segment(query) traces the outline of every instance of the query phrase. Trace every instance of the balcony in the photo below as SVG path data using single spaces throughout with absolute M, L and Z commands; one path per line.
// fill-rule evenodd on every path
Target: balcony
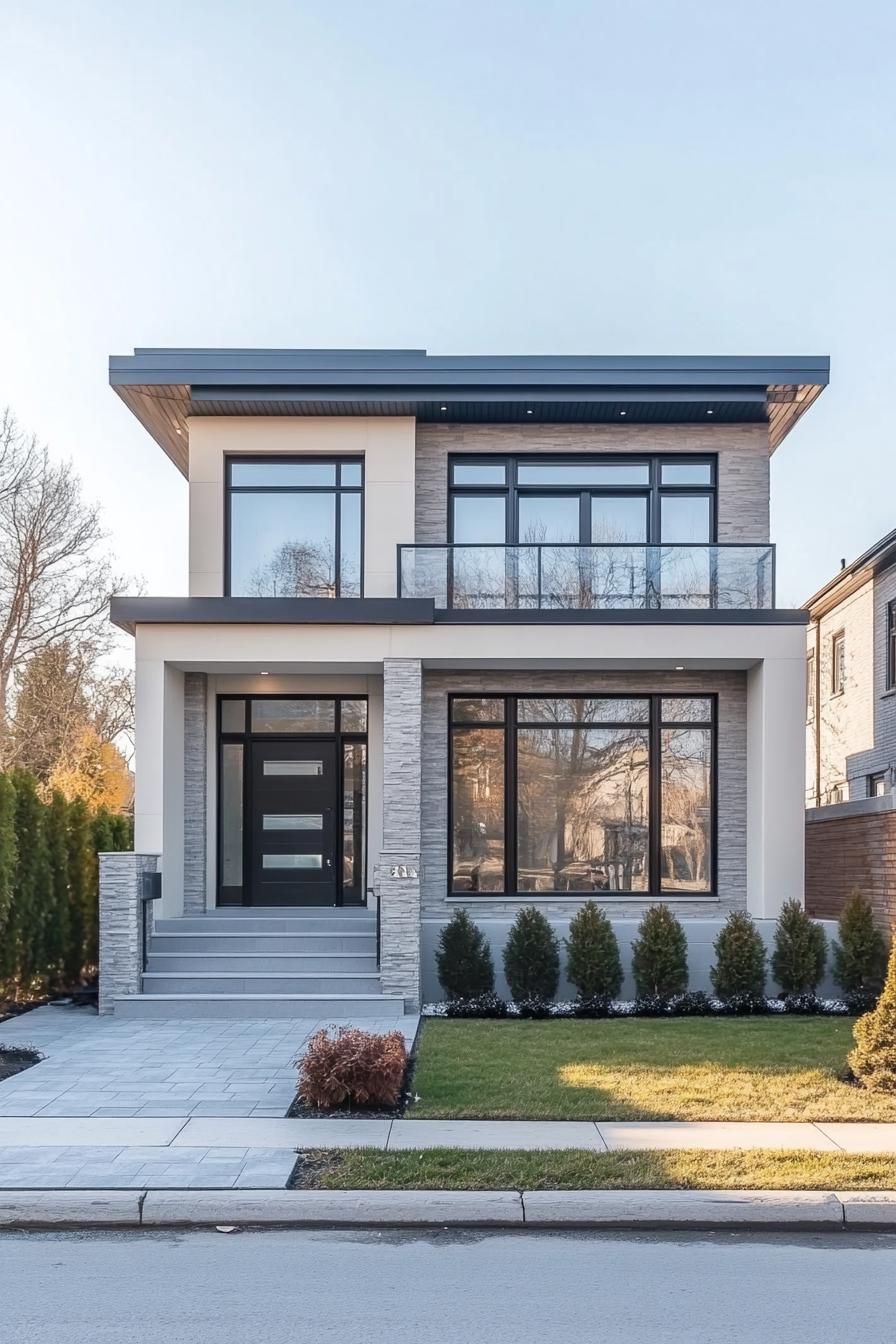
M 654 545 L 611 544 L 586 546 L 573 544 L 460 545 L 399 545 L 398 550 L 398 597 L 433 599 L 437 608 L 452 610 L 712 610 L 725 611 L 773 609 L 775 600 L 775 549 L 772 544 Z

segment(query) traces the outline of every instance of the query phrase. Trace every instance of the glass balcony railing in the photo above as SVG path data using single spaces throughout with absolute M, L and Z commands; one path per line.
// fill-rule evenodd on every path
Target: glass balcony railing
M 774 545 L 648 545 L 614 544 L 586 546 L 573 544 L 443 545 L 399 545 L 398 596 L 433 599 L 439 608 L 462 610 L 764 610 L 774 608 L 775 554 Z

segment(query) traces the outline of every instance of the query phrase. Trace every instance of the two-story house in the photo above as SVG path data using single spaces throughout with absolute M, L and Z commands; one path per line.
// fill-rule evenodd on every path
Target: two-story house
M 827 358 L 435 357 L 420 351 L 146 349 L 111 360 L 111 385 L 190 484 L 189 597 L 116 598 L 112 619 L 135 637 L 137 674 L 135 854 L 104 857 L 101 886 L 101 1010 L 133 1013 L 355 1016 L 439 996 L 433 956 L 440 929 L 458 905 L 470 910 L 499 953 L 519 906 L 535 903 L 562 932 L 582 901 L 593 897 L 612 914 L 625 951 L 644 908 L 662 899 L 687 923 L 693 984 L 704 984 L 719 923 L 735 908 L 772 922 L 786 897 L 802 899 L 806 612 L 776 609 L 774 549 L 769 540 L 769 457 L 828 382 Z M 147 921 L 144 874 L 161 871 L 161 900 Z
M 807 721 L 806 725 L 807 907 L 819 917 L 836 917 L 853 887 L 859 886 L 872 902 L 881 924 L 889 928 L 896 920 L 896 532 L 891 532 L 840 571 L 807 601 Z

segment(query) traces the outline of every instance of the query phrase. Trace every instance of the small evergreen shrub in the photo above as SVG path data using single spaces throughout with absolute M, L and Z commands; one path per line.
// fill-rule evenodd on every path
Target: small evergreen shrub
M 854 887 L 841 913 L 838 923 L 839 940 L 833 943 L 832 971 L 834 979 L 846 996 L 853 995 L 878 996 L 886 973 L 887 957 L 886 940 L 875 924 L 871 904 L 858 887 Z
M 576 988 L 579 999 L 587 1000 L 604 997 L 611 998 L 618 996 L 623 980 L 623 973 L 617 940 L 609 919 L 593 900 L 587 900 L 570 921 L 569 938 L 565 940 L 567 951 L 567 978 Z
M 584 996 L 579 994 L 574 1004 L 573 1015 L 578 1018 L 598 1019 L 612 1016 L 612 998 L 608 995 L 602 995 Z
M 552 1016 L 552 1001 L 539 995 L 531 995 L 516 1001 L 516 1007 L 520 1018 L 538 1020 L 545 1019 Z
M 704 992 L 699 991 L 688 991 L 673 997 L 669 1002 L 670 1011 L 676 1016 L 708 1016 L 712 1014 L 713 1007 L 709 998 Z
M 879 996 L 878 991 L 868 990 L 853 990 L 843 994 L 843 1001 L 849 1014 L 855 1016 L 859 1016 L 872 1011 L 876 1007 Z
M 513 998 L 518 1005 L 530 999 L 553 1000 L 557 991 L 560 967 L 558 939 L 546 917 L 534 907 L 527 907 L 519 911 L 509 933 L 503 955 L 504 972 Z
M 449 1001 L 446 1006 L 445 1016 L 451 1018 L 507 1018 L 509 1010 L 507 1003 L 493 993 L 485 993 L 475 997 L 465 998 L 457 998 Z
M 457 909 L 441 931 L 436 956 L 438 978 L 449 999 L 474 999 L 494 992 L 494 969 L 489 945 L 484 935 L 465 910 Z
M 632 944 L 632 968 L 639 999 L 658 997 L 665 999 L 684 992 L 688 986 L 687 943 L 683 927 L 665 904 L 659 904 L 648 909 L 641 920 L 637 937 Z
M 794 993 L 786 995 L 783 1001 L 785 1013 L 796 1015 L 817 1015 L 825 1012 L 824 1002 L 812 991 L 802 993 Z
M 634 1015 L 648 1018 L 672 1016 L 676 1012 L 673 1006 L 674 1000 L 659 994 L 647 994 L 638 996 L 634 1004 Z
M 853 1029 L 855 1046 L 848 1059 L 849 1065 L 858 1081 L 871 1090 L 896 1093 L 896 938 L 890 951 L 887 975 L 876 1008 L 859 1019 Z
M 758 998 L 764 996 L 766 976 L 766 952 L 763 940 L 754 922 L 748 913 L 741 911 L 730 912 L 714 943 L 716 961 L 710 973 L 713 988 L 720 999 L 726 1000 L 747 994 Z
M 395 1106 L 400 1099 L 407 1062 L 407 1049 L 401 1032 L 378 1034 L 351 1027 L 339 1027 L 331 1037 L 328 1029 L 319 1030 L 309 1041 L 304 1054 L 298 1062 L 299 1078 L 298 1095 L 307 1105 L 322 1109 L 333 1109 L 343 1106 Z
M 763 1015 L 769 1012 L 768 1003 L 764 994 L 758 994 L 749 990 L 732 994 L 721 1000 L 720 1012 L 724 1015 L 731 1016 L 748 1016 Z
M 823 976 L 827 955 L 827 942 L 823 928 L 806 914 L 798 900 L 784 901 L 776 926 L 772 968 L 773 974 L 784 996 L 814 993 Z

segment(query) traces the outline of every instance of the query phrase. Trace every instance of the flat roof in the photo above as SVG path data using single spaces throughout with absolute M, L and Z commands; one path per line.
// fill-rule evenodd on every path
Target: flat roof
M 187 473 L 189 417 L 204 415 L 357 415 L 413 416 L 422 422 L 562 423 L 704 423 L 711 418 L 729 423 L 767 423 L 772 452 L 829 382 L 830 364 L 828 356 L 737 356 L 429 355 L 425 350 L 312 350 L 169 348 L 136 348 L 132 355 L 110 357 L 109 378 L 112 387 L 182 471 Z

